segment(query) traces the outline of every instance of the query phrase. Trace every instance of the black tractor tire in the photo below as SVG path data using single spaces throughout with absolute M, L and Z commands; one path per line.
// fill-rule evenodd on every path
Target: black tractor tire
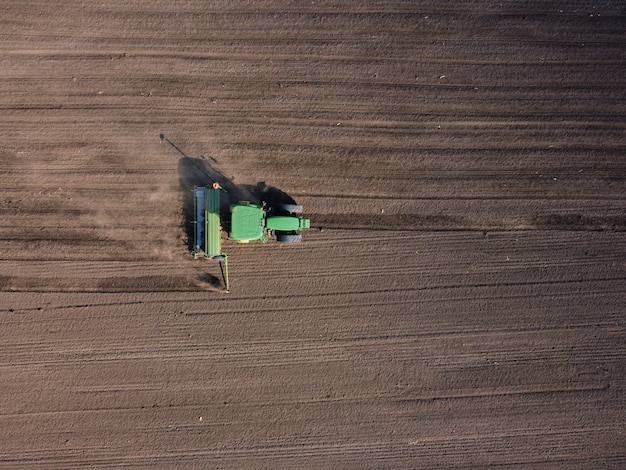
M 302 213 L 303 209 L 301 205 L 293 204 L 279 204 L 278 207 L 281 211 L 291 214 L 297 214 Z
M 277 234 L 276 237 L 277 241 L 281 243 L 297 243 L 302 242 L 302 235 L 298 234 Z

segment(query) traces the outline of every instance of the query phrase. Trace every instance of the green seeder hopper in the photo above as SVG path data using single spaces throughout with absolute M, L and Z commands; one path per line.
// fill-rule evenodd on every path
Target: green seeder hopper
M 217 182 L 210 186 L 194 187 L 193 254 L 195 258 L 202 256 L 219 262 L 226 289 L 229 290 L 228 266 L 228 259 L 222 248 L 222 233 L 226 234 L 226 238 L 242 243 L 259 240 L 265 242 L 273 238 L 282 243 L 293 243 L 302 241 L 302 230 L 310 228 L 310 219 L 301 218 L 302 206 L 294 204 L 280 204 L 270 207 L 265 203 L 257 205 L 244 201 L 240 201 L 234 204 L 230 204 L 225 191 Z

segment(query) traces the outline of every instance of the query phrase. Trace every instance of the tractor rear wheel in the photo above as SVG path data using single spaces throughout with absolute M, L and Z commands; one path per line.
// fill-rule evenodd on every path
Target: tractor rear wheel
M 302 235 L 298 234 L 278 234 L 276 237 L 278 242 L 283 243 L 297 243 L 302 242 Z
M 293 204 L 279 204 L 278 206 L 280 210 L 291 214 L 296 214 L 300 213 L 304 210 L 303 209 L 301 205 Z

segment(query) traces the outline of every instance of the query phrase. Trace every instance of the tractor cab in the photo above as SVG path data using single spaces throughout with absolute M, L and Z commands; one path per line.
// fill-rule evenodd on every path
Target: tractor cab
M 267 234 L 265 224 L 265 213 L 262 207 L 251 204 L 239 204 L 231 206 L 230 210 L 231 218 L 229 238 L 230 239 L 242 242 L 246 242 L 254 240 L 267 240 Z

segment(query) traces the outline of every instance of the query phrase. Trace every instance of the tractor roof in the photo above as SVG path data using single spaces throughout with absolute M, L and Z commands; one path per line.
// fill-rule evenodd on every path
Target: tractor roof
M 264 210 L 258 206 L 250 204 L 239 204 L 231 207 L 231 231 L 230 238 L 234 240 L 241 240 L 239 241 L 263 239 L 264 234 Z

